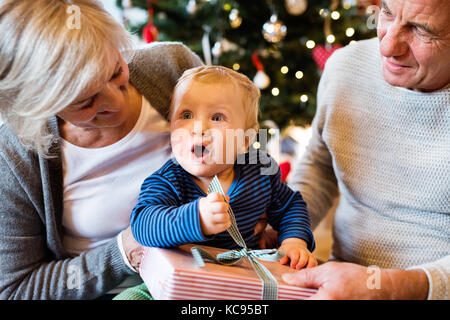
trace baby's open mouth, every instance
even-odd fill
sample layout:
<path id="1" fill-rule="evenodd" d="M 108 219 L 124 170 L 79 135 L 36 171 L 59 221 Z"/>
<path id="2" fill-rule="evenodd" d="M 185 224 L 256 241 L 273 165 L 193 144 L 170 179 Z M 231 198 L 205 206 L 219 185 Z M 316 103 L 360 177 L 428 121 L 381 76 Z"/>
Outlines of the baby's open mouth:
<path id="1" fill-rule="evenodd" d="M 208 155 L 210 151 L 209 151 L 205 145 L 194 145 L 192 148 L 191 152 L 195 155 L 195 157 L 199 158 L 203 158 L 204 156 Z"/>

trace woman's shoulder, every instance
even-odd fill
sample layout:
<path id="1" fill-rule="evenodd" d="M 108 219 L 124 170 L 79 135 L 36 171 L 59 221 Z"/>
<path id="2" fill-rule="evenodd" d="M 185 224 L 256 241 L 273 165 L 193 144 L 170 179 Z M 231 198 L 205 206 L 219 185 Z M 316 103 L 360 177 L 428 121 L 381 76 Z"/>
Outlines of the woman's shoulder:
<path id="1" fill-rule="evenodd" d="M 0 207 L 8 205 L 11 197 L 17 196 L 21 193 L 38 201 L 39 195 L 42 197 L 40 174 L 41 171 L 39 158 L 36 153 L 23 147 L 14 131 L 7 124 L 0 124 L 0 193 L 6 191 L 3 195 L 2 203 Z"/>
<path id="2" fill-rule="evenodd" d="M 5 161 L 17 159 L 29 158 L 31 155 L 22 145 L 19 140 L 19 139 L 10 126 L 3 122 L 0 126 L 0 155 Z"/>
<path id="3" fill-rule="evenodd" d="M 135 49 L 134 53 L 138 55 L 150 55 L 154 57 L 160 57 L 164 60 L 168 58 L 167 55 L 168 53 L 171 57 L 176 58 L 181 57 L 187 55 L 192 55 L 193 53 L 187 46 L 180 42 L 166 41 L 168 42 L 154 42 L 149 44 L 143 45 L 136 49 Z M 134 54 L 132 59 L 137 58 Z"/>
<path id="4" fill-rule="evenodd" d="M 133 77 L 133 72 L 137 69 L 147 74 L 153 74 L 159 71 L 163 71 L 166 73 L 172 74 L 176 77 L 186 69 L 203 64 L 202 63 L 201 59 L 185 45 L 179 42 L 156 42 L 141 47 L 135 50 L 129 63 L 130 73 Z"/>

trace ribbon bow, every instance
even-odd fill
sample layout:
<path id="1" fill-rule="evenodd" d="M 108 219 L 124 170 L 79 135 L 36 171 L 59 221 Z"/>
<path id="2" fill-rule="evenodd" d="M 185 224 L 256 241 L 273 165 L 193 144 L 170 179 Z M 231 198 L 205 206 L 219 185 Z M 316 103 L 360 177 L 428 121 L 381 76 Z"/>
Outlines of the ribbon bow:
<path id="1" fill-rule="evenodd" d="M 281 258 L 284 254 L 276 249 L 251 250 L 247 247 L 237 226 L 234 214 L 230 206 L 229 206 L 228 210 L 231 220 L 231 226 L 227 230 L 234 241 L 243 249 L 237 250 L 232 250 L 219 254 L 215 257 L 202 248 L 192 246 L 191 251 L 197 266 L 204 266 L 204 259 L 217 264 L 226 265 L 232 265 L 238 262 L 243 258 L 247 258 L 255 270 L 259 277 L 263 282 L 263 287 L 262 300 L 276 300 L 278 296 L 278 284 L 275 278 L 265 266 L 259 262 L 258 262 L 256 258 L 268 261 L 275 261 Z M 217 192 L 223 196 L 226 202 L 225 196 L 217 176 L 215 176 L 208 187 L 208 194 L 212 192 Z"/>

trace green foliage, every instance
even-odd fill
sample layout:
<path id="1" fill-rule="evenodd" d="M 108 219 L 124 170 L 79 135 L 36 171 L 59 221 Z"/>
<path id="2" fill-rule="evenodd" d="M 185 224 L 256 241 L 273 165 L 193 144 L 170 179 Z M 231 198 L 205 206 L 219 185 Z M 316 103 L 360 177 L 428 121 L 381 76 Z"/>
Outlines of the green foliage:
<path id="1" fill-rule="evenodd" d="M 271 119 L 282 128 L 290 124 L 303 125 L 311 122 L 315 112 L 317 87 L 320 77 L 320 70 L 312 57 L 312 50 L 305 46 L 306 41 L 312 39 L 318 46 L 326 43 L 324 32 L 324 18 L 319 13 L 320 9 L 328 9 L 331 1 L 309 0 L 307 10 L 301 15 L 291 15 L 286 9 L 284 1 L 252 0 L 243 1 L 221 0 L 196 0 L 196 12 L 191 14 L 186 11 L 188 0 L 161 0 L 154 4 L 154 22 L 160 32 L 159 41 L 181 41 L 203 58 L 202 39 L 206 29 L 210 29 L 209 38 L 212 48 L 217 41 L 225 39 L 238 47 L 222 53 L 213 63 L 232 68 L 236 62 L 240 65 L 239 71 L 245 74 L 252 80 L 257 71 L 251 59 L 253 52 L 257 49 L 265 72 L 269 75 L 271 82 L 268 88 L 261 90 L 261 121 Z M 367 16 L 357 16 L 355 8 L 345 9 L 339 6 L 340 19 L 331 21 L 331 29 L 336 38 L 335 44 L 347 45 L 352 40 L 371 38 L 376 35 L 375 30 L 368 30 L 366 25 Z M 262 31 L 263 24 L 268 21 L 273 12 L 277 12 L 279 18 L 287 28 L 286 38 L 277 43 L 269 43 L 263 38 Z M 229 17 L 230 9 L 238 9 L 242 22 L 238 28 L 232 28 Z M 130 20 L 129 31 L 142 35 L 143 25 L 135 25 Z M 133 0 L 133 6 L 146 9 L 147 0 Z M 345 30 L 349 27 L 355 28 L 355 34 L 351 37 L 346 37 Z M 273 96 L 271 92 L 272 87 L 279 87 L 279 96 Z M 303 73 L 303 78 L 297 79 L 294 73 L 300 69 Z M 283 65 L 289 68 L 288 74 L 282 74 L 280 70 Z M 300 97 L 303 93 L 308 96 L 308 102 L 301 102 Z M 116 3 L 121 7 L 121 0 Z"/>

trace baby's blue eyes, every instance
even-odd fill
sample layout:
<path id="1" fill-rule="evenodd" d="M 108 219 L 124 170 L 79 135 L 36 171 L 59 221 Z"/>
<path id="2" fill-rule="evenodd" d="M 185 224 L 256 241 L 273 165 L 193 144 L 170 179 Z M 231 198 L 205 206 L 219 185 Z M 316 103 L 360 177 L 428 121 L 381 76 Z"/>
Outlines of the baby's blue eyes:
<path id="1" fill-rule="evenodd" d="M 215 121 L 223 121 L 223 116 L 220 114 L 215 114 L 214 116 L 213 114 L 212 120 Z"/>
<path id="2" fill-rule="evenodd" d="M 192 117 L 192 113 L 190 112 L 183 112 L 181 116 L 182 119 L 191 119 Z"/>
<path id="3" fill-rule="evenodd" d="M 185 120 L 192 119 L 193 119 L 193 115 L 192 112 L 188 111 L 184 111 L 183 113 L 182 111 L 180 118 Z M 211 119 L 213 121 L 224 121 L 224 118 L 222 114 L 214 114 Z"/>

